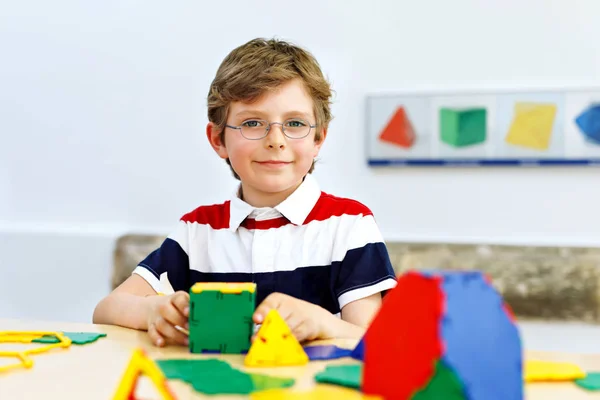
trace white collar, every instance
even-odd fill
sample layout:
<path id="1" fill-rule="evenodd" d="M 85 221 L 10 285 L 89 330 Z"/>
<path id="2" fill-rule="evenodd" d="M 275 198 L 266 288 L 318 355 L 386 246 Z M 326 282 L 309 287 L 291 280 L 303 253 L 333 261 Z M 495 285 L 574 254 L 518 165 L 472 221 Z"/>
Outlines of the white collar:
<path id="1" fill-rule="evenodd" d="M 230 201 L 230 206 L 229 229 L 235 231 L 247 217 L 255 211 L 266 211 L 275 210 L 277 213 L 282 215 L 295 225 L 302 225 L 316 204 L 321 194 L 320 188 L 316 180 L 311 174 L 307 174 L 300 186 L 287 198 L 279 204 L 273 208 L 258 208 L 254 207 L 242 200 L 239 196 L 240 189 L 236 190 Z"/>

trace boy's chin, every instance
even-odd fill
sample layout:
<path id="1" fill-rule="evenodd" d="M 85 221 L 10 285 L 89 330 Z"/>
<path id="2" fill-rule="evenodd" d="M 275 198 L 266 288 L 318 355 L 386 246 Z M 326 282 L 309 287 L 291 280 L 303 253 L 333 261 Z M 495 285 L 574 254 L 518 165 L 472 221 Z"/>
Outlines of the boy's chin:
<path id="1" fill-rule="evenodd" d="M 275 176 L 270 176 L 268 177 L 264 177 L 260 179 L 256 183 L 256 187 L 260 190 L 267 193 L 278 193 L 286 191 L 295 189 L 301 182 L 301 178 L 296 179 L 291 177 Z"/>

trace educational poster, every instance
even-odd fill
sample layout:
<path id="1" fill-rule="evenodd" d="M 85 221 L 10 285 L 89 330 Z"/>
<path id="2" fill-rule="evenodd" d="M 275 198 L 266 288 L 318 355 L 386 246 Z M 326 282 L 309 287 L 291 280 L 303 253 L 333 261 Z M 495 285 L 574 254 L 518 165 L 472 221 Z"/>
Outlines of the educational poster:
<path id="1" fill-rule="evenodd" d="M 600 165 L 600 90 L 558 92 L 554 91 L 457 94 L 412 94 L 369 96 L 366 103 L 367 135 L 367 159 L 370 166 L 403 165 Z"/>

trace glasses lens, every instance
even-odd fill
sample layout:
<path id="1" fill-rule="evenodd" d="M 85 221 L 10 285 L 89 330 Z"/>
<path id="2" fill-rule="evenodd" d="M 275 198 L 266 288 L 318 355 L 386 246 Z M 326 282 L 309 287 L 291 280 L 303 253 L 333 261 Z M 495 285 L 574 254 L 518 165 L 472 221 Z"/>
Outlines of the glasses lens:
<path id="1" fill-rule="evenodd" d="M 302 138 L 308 135 L 310 129 L 310 125 L 307 121 L 300 119 L 291 119 L 285 121 L 284 126 L 285 133 L 288 137 L 295 138 Z"/>
<path id="2" fill-rule="evenodd" d="M 241 132 L 244 137 L 248 139 L 259 139 L 265 136 L 267 127 L 268 125 L 267 121 L 261 120 L 248 120 L 241 124 Z"/>

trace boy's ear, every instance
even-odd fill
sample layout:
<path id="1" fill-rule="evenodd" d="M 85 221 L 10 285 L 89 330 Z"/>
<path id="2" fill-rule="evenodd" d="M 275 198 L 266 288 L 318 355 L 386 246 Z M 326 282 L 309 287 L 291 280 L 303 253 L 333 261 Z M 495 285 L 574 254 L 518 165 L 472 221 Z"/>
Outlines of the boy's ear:
<path id="1" fill-rule="evenodd" d="M 210 144 L 215 151 L 221 158 L 226 159 L 228 158 L 228 154 L 225 145 L 224 140 L 221 140 L 221 132 L 218 128 L 218 126 L 211 122 L 208 122 L 206 129 L 206 134 Z"/>
<path id="2" fill-rule="evenodd" d="M 315 152 L 314 156 L 315 158 L 318 154 L 320 150 L 320 149 L 324 142 L 327 135 L 327 128 L 323 128 L 321 131 L 320 139 L 316 141 L 315 142 Z"/>

